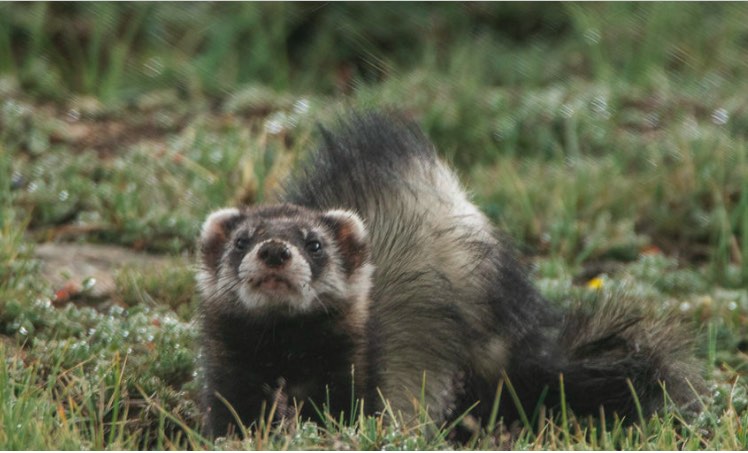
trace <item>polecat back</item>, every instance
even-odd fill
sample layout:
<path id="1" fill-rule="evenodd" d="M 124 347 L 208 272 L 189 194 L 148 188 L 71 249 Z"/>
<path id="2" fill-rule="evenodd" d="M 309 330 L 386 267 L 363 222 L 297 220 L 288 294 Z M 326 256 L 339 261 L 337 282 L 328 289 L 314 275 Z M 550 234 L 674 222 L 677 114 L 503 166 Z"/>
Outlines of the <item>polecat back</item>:
<path id="1" fill-rule="evenodd" d="M 631 419 L 639 406 L 647 414 L 663 406 L 662 384 L 666 385 L 671 399 L 683 408 L 697 401 L 691 388 L 703 388 L 685 333 L 671 316 L 652 316 L 649 310 L 630 301 L 608 302 L 564 312 L 548 303 L 530 283 L 525 269 L 516 261 L 512 248 L 471 201 L 450 167 L 438 158 L 433 146 L 414 123 L 389 114 L 367 113 L 350 115 L 332 134 L 323 130 L 323 143 L 288 181 L 281 200 L 314 209 L 347 208 L 360 213 L 369 230 L 374 270 L 366 337 L 369 361 L 368 407 L 379 402 L 380 391 L 395 411 L 413 415 L 416 404 L 423 403 L 437 423 L 454 417 L 478 403 L 470 413 L 487 420 L 500 381 L 509 378 L 523 408 L 503 392 L 499 415 L 509 420 L 542 404 L 558 407 L 564 390 L 569 404 L 581 414 L 597 414 L 600 407 Z M 639 398 L 632 396 L 630 381 Z M 561 374 L 565 377 L 563 390 L 560 385 Z"/>
<path id="2" fill-rule="evenodd" d="M 222 209 L 211 214 L 203 225 L 200 243 L 200 266 L 198 284 L 202 299 L 200 310 L 202 368 L 204 375 L 203 403 L 208 433 L 222 436 L 236 421 L 225 403 L 233 406 L 245 426 L 269 414 L 271 405 L 276 405 L 276 417 L 293 417 L 299 406 L 303 417 L 315 416 L 314 403 L 320 410 L 327 401 L 333 414 L 350 408 L 355 376 L 355 386 L 360 389 L 365 375 L 361 358 L 361 334 L 365 320 L 371 270 L 366 228 L 355 213 L 339 210 L 320 212 L 289 205 L 278 205 L 252 209 Z"/>

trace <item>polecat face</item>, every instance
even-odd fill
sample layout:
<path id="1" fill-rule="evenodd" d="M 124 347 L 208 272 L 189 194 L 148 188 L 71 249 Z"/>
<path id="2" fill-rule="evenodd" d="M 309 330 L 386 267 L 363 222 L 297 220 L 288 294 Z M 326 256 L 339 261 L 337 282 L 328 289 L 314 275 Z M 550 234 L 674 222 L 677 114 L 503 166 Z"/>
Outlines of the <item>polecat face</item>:
<path id="1" fill-rule="evenodd" d="M 233 208 L 219 210 L 210 215 L 203 226 L 201 237 L 201 269 L 197 277 L 204 297 L 237 299 L 249 310 L 279 310 L 290 313 L 301 313 L 321 309 L 326 310 L 339 301 L 348 300 L 363 291 L 368 292 L 367 282 L 371 271 L 366 230 L 360 218 L 352 212 L 339 210 L 318 212 L 291 205 L 279 205 L 241 210 Z"/>

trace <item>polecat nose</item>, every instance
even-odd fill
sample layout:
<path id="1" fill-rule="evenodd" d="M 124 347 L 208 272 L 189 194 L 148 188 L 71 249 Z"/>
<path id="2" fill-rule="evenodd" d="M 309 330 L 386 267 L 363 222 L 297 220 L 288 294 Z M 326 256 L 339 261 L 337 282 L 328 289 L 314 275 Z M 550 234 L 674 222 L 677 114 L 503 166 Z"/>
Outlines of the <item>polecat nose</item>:
<path id="1" fill-rule="evenodd" d="M 272 241 L 261 246 L 258 252 L 259 257 L 268 267 L 277 267 L 282 265 L 292 257 L 291 251 L 288 248 L 284 243 Z"/>

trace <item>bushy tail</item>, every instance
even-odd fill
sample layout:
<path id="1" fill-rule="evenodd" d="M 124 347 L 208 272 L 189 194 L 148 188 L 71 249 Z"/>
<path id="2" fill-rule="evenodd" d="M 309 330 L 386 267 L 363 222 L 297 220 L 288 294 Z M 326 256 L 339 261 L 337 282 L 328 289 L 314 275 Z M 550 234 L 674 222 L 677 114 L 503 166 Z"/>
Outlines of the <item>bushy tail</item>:
<path id="1" fill-rule="evenodd" d="M 688 336 L 679 319 L 672 313 L 658 314 L 631 297 L 619 294 L 615 296 L 602 296 L 592 304 L 579 304 L 563 315 L 559 327 L 546 334 L 541 341 L 550 342 L 545 346 L 531 343 L 539 340 L 526 340 L 508 368 L 509 378 L 523 402 L 525 413 L 531 413 L 533 404 L 539 400 L 548 407 L 558 407 L 561 401 L 561 374 L 563 378 L 563 391 L 567 405 L 578 415 L 599 415 L 601 406 L 608 417 L 615 413 L 629 421 L 638 421 L 639 414 L 646 417 L 663 408 L 666 401 L 664 389 L 669 400 L 684 413 L 689 414 L 699 410 L 699 394 L 704 392 L 705 386 L 693 357 L 693 336 Z M 532 351 L 545 351 L 546 357 L 539 356 Z"/>

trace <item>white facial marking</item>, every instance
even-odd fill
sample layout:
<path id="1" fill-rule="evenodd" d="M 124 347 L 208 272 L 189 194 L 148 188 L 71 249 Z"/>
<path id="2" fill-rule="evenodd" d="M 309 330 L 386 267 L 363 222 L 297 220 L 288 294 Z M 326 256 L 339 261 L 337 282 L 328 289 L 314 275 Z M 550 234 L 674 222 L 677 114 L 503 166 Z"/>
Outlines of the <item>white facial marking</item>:
<path id="1" fill-rule="evenodd" d="M 251 310 L 273 305 L 286 305 L 293 311 L 303 308 L 309 304 L 308 300 L 314 298 L 313 291 L 311 285 L 312 275 L 310 265 L 296 247 L 286 242 L 275 239 L 269 239 L 254 246 L 244 257 L 238 269 L 238 277 L 241 283 L 238 289 L 238 295 L 245 306 Z M 284 265 L 277 268 L 270 268 L 258 257 L 258 252 L 263 245 L 271 241 L 283 242 L 290 252 L 291 256 Z M 262 280 L 277 279 L 277 283 L 265 285 Z"/>
<path id="2" fill-rule="evenodd" d="M 286 311 L 290 314 L 340 308 L 340 304 L 354 303 L 356 307 L 365 308 L 371 284 L 372 265 L 366 262 L 350 276 L 346 276 L 337 242 L 331 238 L 326 227 L 309 228 L 299 227 L 305 241 L 312 235 L 318 236 L 328 260 L 318 274 L 313 279 L 312 270 L 313 263 L 308 260 L 306 252 L 286 240 L 276 237 L 271 237 L 255 245 L 241 258 L 238 267 L 228 266 L 225 258 L 216 278 L 209 275 L 199 275 L 197 280 L 202 280 L 200 290 L 204 296 L 218 299 L 225 298 L 227 294 L 234 294 L 236 303 L 247 310 L 260 313 L 271 308 Z M 260 247 L 270 242 L 282 242 L 290 252 L 290 258 L 278 266 L 268 266 L 259 256 Z M 368 234 L 361 218 L 351 211 L 333 210 L 323 213 L 332 217 L 339 217 L 352 228 L 352 234 L 362 239 Z M 225 209 L 212 214 L 213 221 L 222 221 L 229 216 L 238 214 L 239 210 Z M 273 221 L 283 222 L 297 220 L 280 218 Z M 205 228 L 213 224 L 207 221 Z"/>

